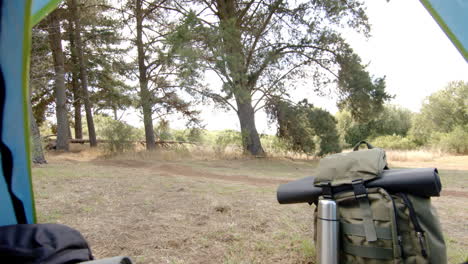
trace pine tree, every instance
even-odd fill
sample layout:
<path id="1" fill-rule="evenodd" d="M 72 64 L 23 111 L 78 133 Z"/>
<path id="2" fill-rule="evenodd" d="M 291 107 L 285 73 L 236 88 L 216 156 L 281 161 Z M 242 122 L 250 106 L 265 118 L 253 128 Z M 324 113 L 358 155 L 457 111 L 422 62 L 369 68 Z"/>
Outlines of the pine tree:
<path id="1" fill-rule="evenodd" d="M 184 83 L 176 81 L 181 73 L 175 64 L 174 66 L 170 53 L 170 47 L 166 44 L 166 39 L 169 34 L 174 28 L 174 13 L 164 8 L 168 1 L 164 0 L 142 1 L 144 0 L 129 0 L 122 8 L 124 16 L 125 23 L 129 25 L 129 30 L 134 33 L 131 37 L 130 42 L 136 46 L 137 57 L 135 59 L 136 73 L 139 83 L 139 106 L 142 110 L 147 150 L 152 150 L 156 148 L 153 122 L 154 115 L 161 119 L 166 115 L 176 112 L 180 113 L 189 119 L 189 122 L 198 123 L 197 112 L 190 109 L 190 103 L 183 100 L 179 95 L 183 89 Z"/>
<path id="2" fill-rule="evenodd" d="M 63 150 L 68 151 L 69 147 L 68 138 L 69 140 L 69 126 L 66 103 L 65 69 L 64 68 L 64 56 L 61 39 L 62 41 L 61 27 L 58 10 L 56 10 L 49 15 L 47 28 L 50 46 L 52 53 L 54 62 L 55 76 L 54 95 L 56 108 L 57 130 L 57 142 L 56 146 L 57 150 Z"/>

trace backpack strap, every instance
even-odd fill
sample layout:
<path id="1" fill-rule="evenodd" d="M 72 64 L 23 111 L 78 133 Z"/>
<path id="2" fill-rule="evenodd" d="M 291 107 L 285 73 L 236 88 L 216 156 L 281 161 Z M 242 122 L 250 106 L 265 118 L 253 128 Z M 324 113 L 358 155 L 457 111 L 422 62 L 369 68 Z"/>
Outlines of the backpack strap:
<path id="1" fill-rule="evenodd" d="M 331 185 L 331 181 L 325 181 L 327 182 L 323 182 L 318 185 L 319 186 L 322 188 L 322 196 L 327 199 L 333 199 L 333 190 Z"/>
<path id="2" fill-rule="evenodd" d="M 360 146 L 360 145 L 364 144 L 366 145 L 368 149 L 372 149 L 375 147 L 366 141 L 364 140 L 362 140 L 360 141 L 353 147 L 353 151 L 358 151 Z"/>
<path id="3" fill-rule="evenodd" d="M 363 222 L 364 231 L 365 231 L 366 240 L 370 242 L 377 241 L 377 236 L 375 228 L 373 221 L 372 211 L 370 206 L 370 202 L 368 196 L 367 190 L 362 179 L 357 179 L 352 181 L 352 185 L 355 197 L 359 204 L 361 210 Z"/>
<path id="4" fill-rule="evenodd" d="M 363 226 L 364 225 L 348 223 L 344 222 L 340 222 L 340 230 L 343 234 L 356 236 L 365 237 L 365 232 Z M 392 240 L 392 229 L 388 227 L 375 227 L 378 239 L 385 240 Z"/>
<path id="5" fill-rule="evenodd" d="M 366 145 L 368 149 L 372 149 L 375 147 L 366 141 L 364 140 L 362 140 L 357 143 L 357 144 L 353 146 L 353 151 L 358 151 L 360 146 L 363 144 L 365 144 Z M 388 164 L 385 164 L 384 170 L 388 170 L 389 169 Z"/>
<path id="6" fill-rule="evenodd" d="M 356 256 L 373 259 L 387 260 L 391 260 L 394 259 L 393 250 L 390 248 L 373 247 L 365 246 L 361 246 L 353 245 L 345 240 L 342 244 L 343 248 L 343 251 L 349 254 Z"/>

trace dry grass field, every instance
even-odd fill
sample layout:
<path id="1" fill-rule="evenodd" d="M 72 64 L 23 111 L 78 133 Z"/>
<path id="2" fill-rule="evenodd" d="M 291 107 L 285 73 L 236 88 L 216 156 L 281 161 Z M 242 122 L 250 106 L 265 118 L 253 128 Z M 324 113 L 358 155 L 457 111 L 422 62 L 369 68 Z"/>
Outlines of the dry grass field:
<path id="1" fill-rule="evenodd" d="M 48 153 L 49 164 L 33 167 L 33 175 L 38 221 L 66 224 L 82 232 L 91 245 L 95 256 L 99 258 L 120 255 L 129 255 L 138 263 L 314 263 L 314 246 L 312 242 L 313 207 L 306 204 L 292 205 L 278 205 L 275 192 L 278 184 L 294 179 L 309 176 L 317 165 L 318 160 L 264 159 L 250 159 L 238 157 L 227 159 L 204 158 L 202 154 L 194 152 L 184 154 L 171 152 L 141 153 L 132 153 L 110 158 L 101 156 L 99 152 L 77 151 L 66 154 Z M 440 215 L 449 249 L 450 263 L 462 263 L 468 256 L 468 156 L 452 157 L 437 155 L 420 157 L 415 154 L 388 152 L 391 167 L 439 167 L 444 189 L 443 196 L 432 199 Z"/>

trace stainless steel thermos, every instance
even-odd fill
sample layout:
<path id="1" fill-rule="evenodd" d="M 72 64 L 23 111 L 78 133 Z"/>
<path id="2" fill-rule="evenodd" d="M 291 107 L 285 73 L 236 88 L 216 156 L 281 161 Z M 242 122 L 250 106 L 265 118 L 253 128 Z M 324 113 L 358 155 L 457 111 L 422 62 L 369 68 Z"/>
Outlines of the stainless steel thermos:
<path id="1" fill-rule="evenodd" d="M 339 264 L 339 221 L 338 216 L 337 205 L 335 201 L 327 199 L 320 199 L 318 203 L 317 233 L 317 257 L 319 264 Z"/>

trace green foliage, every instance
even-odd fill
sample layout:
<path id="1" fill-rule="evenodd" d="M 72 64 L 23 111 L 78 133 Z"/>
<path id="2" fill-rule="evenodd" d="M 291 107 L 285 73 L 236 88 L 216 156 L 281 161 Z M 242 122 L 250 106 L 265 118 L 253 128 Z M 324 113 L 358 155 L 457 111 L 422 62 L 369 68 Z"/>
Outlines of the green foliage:
<path id="1" fill-rule="evenodd" d="M 386 149 L 401 150 L 409 150 L 417 148 L 417 144 L 409 138 L 398 135 L 388 135 L 386 136 L 382 136 L 372 139 L 372 144 L 375 146 Z"/>
<path id="2" fill-rule="evenodd" d="M 385 78 L 377 78 L 373 80 L 362 63 L 359 56 L 350 50 L 343 55 L 338 56 L 337 60 L 340 66 L 340 69 L 338 75 L 339 99 L 338 105 L 341 110 L 347 109 L 356 121 L 363 123 L 364 122 L 368 122 L 376 117 L 380 113 L 383 111 L 383 103 L 393 97 L 385 92 Z"/>
<path id="3" fill-rule="evenodd" d="M 278 137 L 287 140 L 290 149 L 296 151 L 322 156 L 329 153 L 335 153 L 341 151 L 338 133 L 336 127 L 336 122 L 333 116 L 326 111 L 319 108 L 315 108 L 305 100 L 296 105 L 277 98 L 269 103 L 267 109 L 270 119 L 278 123 Z"/>
<path id="4" fill-rule="evenodd" d="M 351 146 L 361 140 L 366 139 L 389 135 L 396 135 L 404 137 L 407 135 L 411 127 L 412 118 L 413 114 L 408 110 L 403 108 L 392 105 L 385 105 L 381 113 L 377 115 L 372 119 L 365 122 L 361 122 L 355 121 L 352 115 L 349 111 L 343 110 L 337 113 L 336 117 L 338 121 L 338 128 L 340 135 L 346 146 Z"/>
<path id="5" fill-rule="evenodd" d="M 167 140 L 174 140 L 174 136 L 171 132 L 169 121 L 165 120 L 162 120 L 158 122 L 154 129 L 155 137 L 156 135 L 156 140 L 164 141 Z"/>
<path id="6" fill-rule="evenodd" d="M 393 105 L 385 105 L 383 110 L 381 114 L 377 116 L 378 117 L 371 122 L 371 133 L 373 136 L 380 135 L 395 135 L 406 136 L 411 127 L 412 118 L 413 114 L 410 110 Z"/>
<path id="7" fill-rule="evenodd" d="M 121 152 L 133 150 L 135 146 L 135 142 L 141 135 L 141 131 L 129 125 L 124 122 L 115 120 L 109 117 L 103 116 L 95 116 L 95 120 L 97 125 L 97 131 L 103 139 L 107 140 L 106 144 L 102 144 L 107 152 L 112 153 L 121 153 Z"/>
<path id="8" fill-rule="evenodd" d="M 239 151 L 243 148 L 242 147 L 241 133 L 237 131 L 231 130 L 223 130 L 217 135 L 213 146 L 213 150 L 214 150 L 216 154 L 220 155 L 224 154 L 228 146 L 232 147 L 235 151 Z"/>
<path id="9" fill-rule="evenodd" d="M 432 147 L 442 151 L 451 153 L 456 154 L 468 154 L 468 124 L 464 126 L 457 126 L 451 131 L 447 133 L 437 132 L 432 134 L 428 144 Z"/>
<path id="10" fill-rule="evenodd" d="M 32 29 L 31 53 L 30 64 L 30 75 L 29 79 L 32 110 L 33 114 L 38 126 L 41 126 L 46 121 L 46 117 L 51 116 L 55 111 L 52 104 L 54 102 L 53 87 L 50 80 L 54 78 L 52 57 L 49 45 L 47 32 L 37 26 Z M 45 21 L 40 24 L 39 25 L 45 24 Z"/>
<path id="11" fill-rule="evenodd" d="M 196 128 L 192 128 L 187 130 L 186 137 L 187 141 L 191 142 L 195 142 L 200 143 L 204 141 L 204 132 L 202 129 Z"/>
<path id="12" fill-rule="evenodd" d="M 292 148 L 292 147 L 289 141 L 283 138 L 277 137 L 279 136 L 268 135 L 262 134 L 261 137 L 262 146 L 264 146 L 266 151 L 278 155 L 286 155 Z"/>
<path id="13" fill-rule="evenodd" d="M 450 82 L 445 89 L 434 93 L 425 99 L 419 114 L 413 114 L 405 109 L 390 105 L 385 106 L 382 112 L 374 118 L 365 122 L 358 122 L 349 111 L 340 111 L 336 116 L 338 123 L 338 128 L 341 137 L 346 144 L 350 146 L 363 139 L 367 139 L 377 146 L 390 149 L 413 149 L 422 146 L 428 146 L 446 152 L 458 154 L 464 154 L 468 153 L 468 82 Z"/>
<path id="14" fill-rule="evenodd" d="M 52 131 L 53 124 L 50 121 L 46 120 L 39 126 L 39 130 L 42 137 L 46 137 L 47 136 L 55 134 Z"/>
<path id="15" fill-rule="evenodd" d="M 318 147 L 316 151 L 317 155 L 322 156 L 329 153 L 336 153 L 341 151 L 338 132 L 336 128 L 336 121 L 334 117 L 328 112 L 322 109 L 318 108 L 312 108 L 311 109 L 312 105 L 308 105 L 304 103 L 303 107 L 309 107 L 308 119 L 314 130 L 315 135 L 314 140 L 316 142 L 316 146 Z"/>
<path id="16" fill-rule="evenodd" d="M 459 81 L 449 83 L 445 89 L 434 93 L 428 97 L 426 99 L 422 106 L 420 113 L 414 117 L 410 133 L 413 138 L 417 139 L 420 144 L 426 144 L 430 139 L 432 134 L 436 132 L 441 133 L 450 133 L 455 127 L 468 125 L 468 82 L 463 82 Z"/>

